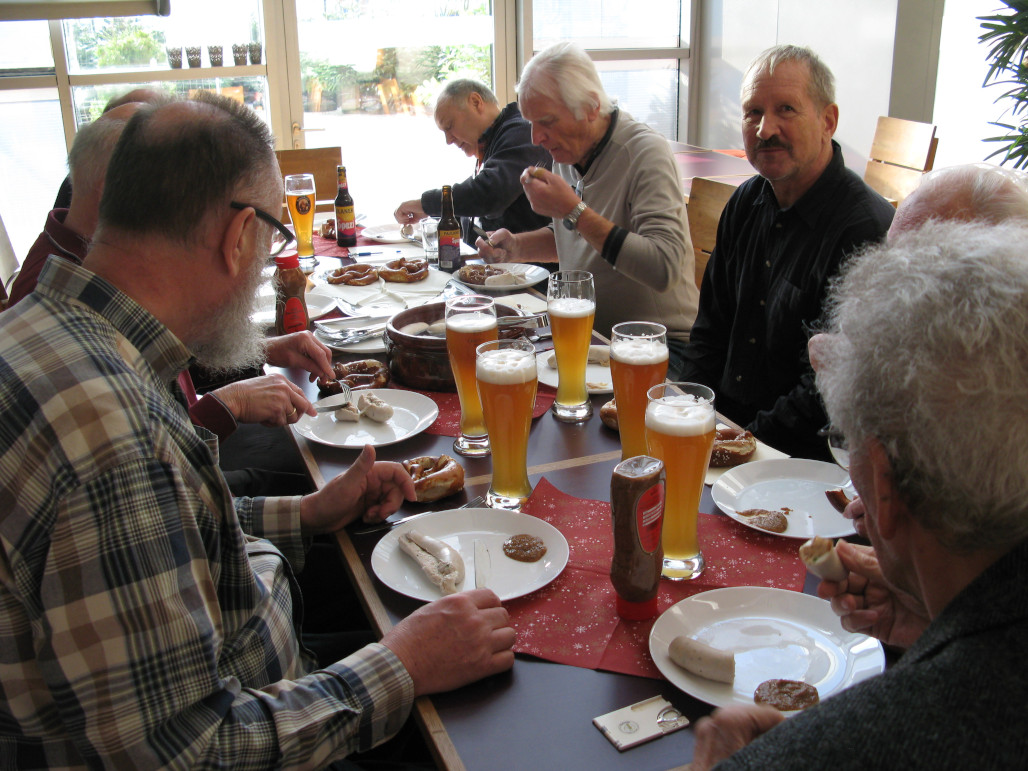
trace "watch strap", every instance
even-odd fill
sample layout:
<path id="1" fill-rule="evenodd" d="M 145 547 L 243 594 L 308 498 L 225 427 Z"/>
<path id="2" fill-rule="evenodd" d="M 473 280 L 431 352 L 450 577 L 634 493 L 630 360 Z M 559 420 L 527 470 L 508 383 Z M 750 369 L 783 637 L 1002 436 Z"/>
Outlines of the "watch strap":
<path id="1" fill-rule="evenodd" d="M 569 214 L 564 217 L 562 221 L 565 227 L 569 230 L 575 230 L 580 217 L 587 207 L 586 203 L 583 201 L 579 201 Z"/>

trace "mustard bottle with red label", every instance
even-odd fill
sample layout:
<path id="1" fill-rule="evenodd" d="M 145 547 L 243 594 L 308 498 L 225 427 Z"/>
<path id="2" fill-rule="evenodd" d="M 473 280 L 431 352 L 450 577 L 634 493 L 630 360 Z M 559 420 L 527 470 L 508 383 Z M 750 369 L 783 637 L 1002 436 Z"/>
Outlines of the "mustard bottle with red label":
<path id="1" fill-rule="evenodd" d="M 274 281 L 276 292 L 276 334 L 280 335 L 307 330 L 309 325 L 309 314 L 305 299 L 307 279 L 299 266 L 298 255 L 281 255 L 275 258 L 276 270 Z"/>
<path id="2" fill-rule="evenodd" d="M 666 472 L 662 461 L 646 455 L 627 458 L 614 468 L 611 483 L 611 503 L 614 537 L 614 551 L 610 570 L 611 580 L 617 595 L 617 612 L 623 618 L 629 620 L 645 620 L 657 615 L 657 596 L 663 561 L 663 552 L 661 540 L 664 508 Z"/>

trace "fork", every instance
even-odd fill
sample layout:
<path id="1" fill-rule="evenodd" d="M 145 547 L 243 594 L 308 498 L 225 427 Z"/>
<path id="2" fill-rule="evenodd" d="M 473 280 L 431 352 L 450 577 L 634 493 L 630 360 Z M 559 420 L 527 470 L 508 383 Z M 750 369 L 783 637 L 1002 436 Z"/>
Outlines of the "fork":
<path id="1" fill-rule="evenodd" d="M 341 389 L 339 393 L 344 398 L 331 405 L 322 405 L 314 404 L 315 410 L 319 413 L 331 412 L 339 409 L 345 404 L 352 402 L 352 391 L 349 385 L 345 383 L 339 382 L 338 385 Z"/>
<path id="2" fill-rule="evenodd" d="M 389 530 L 399 524 L 431 514 L 438 513 L 438 511 L 430 511 L 404 516 L 396 520 L 386 520 L 378 524 L 352 531 L 352 535 L 360 535 L 369 534 L 385 530 Z M 477 496 L 465 504 L 456 508 L 460 509 L 479 508 L 485 501 L 484 496 Z"/>

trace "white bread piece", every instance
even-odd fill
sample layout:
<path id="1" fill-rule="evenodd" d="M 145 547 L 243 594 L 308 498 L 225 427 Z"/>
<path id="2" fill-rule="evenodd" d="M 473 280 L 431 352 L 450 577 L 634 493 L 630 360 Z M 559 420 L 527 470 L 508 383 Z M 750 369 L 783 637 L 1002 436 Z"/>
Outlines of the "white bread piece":
<path id="1" fill-rule="evenodd" d="M 735 676 L 735 657 L 733 653 L 715 648 L 688 636 L 682 635 L 673 639 L 669 647 L 669 656 L 674 663 L 692 673 L 708 679 L 731 684 Z"/>
<path id="2" fill-rule="evenodd" d="M 358 398 L 357 407 L 361 415 L 378 422 L 383 423 L 393 416 L 394 412 L 392 406 L 388 404 L 374 394 L 367 392 L 362 392 Z"/>
<path id="3" fill-rule="evenodd" d="M 345 403 L 347 404 L 342 405 L 334 412 L 334 416 L 337 421 L 348 422 L 358 422 L 360 418 L 360 413 L 356 407 L 350 402 Z"/>
<path id="4" fill-rule="evenodd" d="M 841 562 L 836 551 L 835 544 L 830 540 L 816 535 L 799 547 L 799 555 L 809 571 L 822 579 L 835 582 L 840 582 L 848 577 L 848 572 Z"/>
<path id="5" fill-rule="evenodd" d="M 505 271 L 504 272 L 492 275 L 486 277 L 483 283 L 488 286 L 509 286 L 521 283 L 512 273 Z"/>
<path id="6" fill-rule="evenodd" d="M 465 569 L 463 560 L 459 552 L 440 540 L 412 529 L 399 536 L 399 545 L 402 551 L 413 557 L 431 582 L 440 588 L 441 593 L 445 595 L 456 593 L 465 579 Z"/>

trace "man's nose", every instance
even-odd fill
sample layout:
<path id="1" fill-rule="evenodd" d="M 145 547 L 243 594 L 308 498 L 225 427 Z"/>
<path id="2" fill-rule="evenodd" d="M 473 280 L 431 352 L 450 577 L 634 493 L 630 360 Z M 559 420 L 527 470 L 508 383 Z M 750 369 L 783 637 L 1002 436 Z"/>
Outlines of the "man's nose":
<path id="1" fill-rule="evenodd" d="M 546 132 L 540 127 L 533 124 L 531 131 L 531 138 L 534 145 L 541 145 L 546 137 Z"/>
<path id="2" fill-rule="evenodd" d="M 757 137 L 761 139 L 766 139 L 778 133 L 777 121 L 771 116 L 767 114 L 762 116 L 757 129 Z"/>

